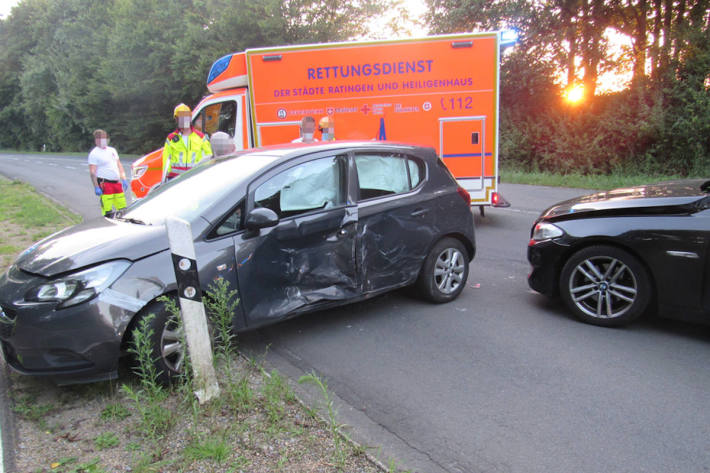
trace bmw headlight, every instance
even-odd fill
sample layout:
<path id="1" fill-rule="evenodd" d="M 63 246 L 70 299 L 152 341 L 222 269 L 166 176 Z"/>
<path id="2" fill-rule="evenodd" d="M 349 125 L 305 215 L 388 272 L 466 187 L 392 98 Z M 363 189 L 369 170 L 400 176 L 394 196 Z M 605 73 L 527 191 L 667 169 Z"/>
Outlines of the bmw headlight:
<path id="1" fill-rule="evenodd" d="M 564 235 L 564 231 L 558 227 L 553 224 L 544 222 L 539 222 L 534 228 L 532 236 L 532 240 L 536 242 L 547 240 L 560 237 Z"/>
<path id="2" fill-rule="evenodd" d="M 29 302 L 59 302 L 58 308 L 64 308 L 90 300 L 108 287 L 124 273 L 131 263 L 125 260 L 116 260 L 93 267 L 35 286 L 26 293 L 25 300 Z"/>

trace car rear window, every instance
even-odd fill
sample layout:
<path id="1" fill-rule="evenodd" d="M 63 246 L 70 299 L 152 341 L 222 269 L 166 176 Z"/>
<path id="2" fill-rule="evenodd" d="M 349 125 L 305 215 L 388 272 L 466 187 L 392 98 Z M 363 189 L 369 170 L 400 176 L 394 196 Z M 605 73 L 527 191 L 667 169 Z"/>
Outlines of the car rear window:
<path id="1" fill-rule="evenodd" d="M 358 176 L 360 200 L 366 200 L 371 198 L 408 192 L 416 187 L 421 183 L 424 173 L 423 163 L 414 158 L 395 154 L 386 154 L 369 153 L 355 155 L 355 162 Z"/>

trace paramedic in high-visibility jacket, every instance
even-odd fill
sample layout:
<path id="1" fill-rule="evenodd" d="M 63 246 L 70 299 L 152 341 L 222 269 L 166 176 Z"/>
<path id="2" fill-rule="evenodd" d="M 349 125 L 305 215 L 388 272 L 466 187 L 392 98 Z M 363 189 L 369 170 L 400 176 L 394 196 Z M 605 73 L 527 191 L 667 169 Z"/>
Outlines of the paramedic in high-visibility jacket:
<path id="1" fill-rule="evenodd" d="M 186 105 L 181 103 L 174 108 L 174 115 L 178 128 L 167 136 L 164 146 L 162 160 L 163 169 L 161 183 L 169 180 L 181 174 L 195 166 L 203 159 L 211 157 L 213 153 L 210 142 L 205 135 L 191 126 L 191 109 Z"/>

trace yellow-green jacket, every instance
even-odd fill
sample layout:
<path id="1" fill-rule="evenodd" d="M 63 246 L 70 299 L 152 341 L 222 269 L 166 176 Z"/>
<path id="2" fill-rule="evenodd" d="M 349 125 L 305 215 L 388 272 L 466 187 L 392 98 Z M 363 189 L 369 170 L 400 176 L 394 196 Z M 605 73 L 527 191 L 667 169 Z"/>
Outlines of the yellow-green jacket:
<path id="1" fill-rule="evenodd" d="M 175 177 L 192 168 L 203 159 L 211 157 L 213 153 L 211 147 L 209 140 L 199 131 L 192 129 L 187 141 L 186 147 L 182 134 L 177 130 L 169 134 L 166 139 L 164 146 L 162 158 L 162 182 Z"/>

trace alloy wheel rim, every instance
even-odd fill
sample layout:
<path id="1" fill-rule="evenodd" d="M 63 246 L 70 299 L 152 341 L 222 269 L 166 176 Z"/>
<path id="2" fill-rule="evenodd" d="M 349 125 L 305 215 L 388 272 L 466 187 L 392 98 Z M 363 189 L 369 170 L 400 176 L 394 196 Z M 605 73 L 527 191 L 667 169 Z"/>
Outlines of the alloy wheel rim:
<path id="1" fill-rule="evenodd" d="M 454 248 L 447 248 L 439 254 L 434 267 L 434 281 L 439 291 L 445 294 L 450 294 L 456 291 L 462 283 L 465 270 L 464 259 L 461 252 Z"/>
<path id="2" fill-rule="evenodd" d="M 184 336 L 182 327 L 178 323 L 175 317 L 170 317 L 163 330 L 161 337 L 161 355 L 166 366 L 172 371 L 178 373 L 182 371 L 185 355 L 185 349 L 183 345 Z"/>
<path id="3" fill-rule="evenodd" d="M 627 265 L 618 259 L 607 256 L 598 256 L 586 259 L 578 264 L 573 270 L 569 279 L 569 292 L 573 302 L 579 310 L 592 317 L 606 319 L 619 317 L 626 313 L 636 301 L 638 288 L 636 277 Z"/>

